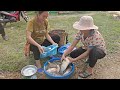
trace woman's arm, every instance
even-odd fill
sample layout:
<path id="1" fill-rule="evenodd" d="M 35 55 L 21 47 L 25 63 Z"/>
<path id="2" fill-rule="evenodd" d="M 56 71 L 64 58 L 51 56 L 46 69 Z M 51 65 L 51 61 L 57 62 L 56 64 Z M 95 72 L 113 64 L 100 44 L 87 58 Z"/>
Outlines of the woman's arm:
<path id="1" fill-rule="evenodd" d="M 88 48 L 86 52 L 85 52 L 79 56 L 75 58 L 71 58 L 69 57 L 70 62 L 74 62 L 78 60 L 84 59 L 85 58 L 89 55 L 91 48 Z"/>
<path id="2" fill-rule="evenodd" d="M 62 56 L 61 60 L 66 58 L 64 57 L 71 53 L 71 51 L 72 51 L 79 41 L 80 40 L 77 40 L 75 39 L 72 44 L 71 44 L 67 50 L 66 49 Z"/>
<path id="3" fill-rule="evenodd" d="M 91 49 L 89 48 L 88 47 L 87 51 L 82 54 L 73 60 L 75 61 L 80 60 L 86 58 L 89 54 Z"/>
<path id="4" fill-rule="evenodd" d="M 33 40 L 31 36 L 31 32 L 27 30 L 26 29 L 26 34 L 27 40 L 29 43 L 34 45 L 38 47 L 40 45 L 35 41 Z"/>
<path id="5" fill-rule="evenodd" d="M 40 46 L 36 41 L 32 39 L 31 34 L 31 32 L 27 30 L 26 29 L 26 34 L 27 40 L 29 43 L 34 45 L 37 46 L 40 52 L 41 53 L 45 52 L 44 51 L 42 47 L 41 48 L 41 44 Z"/>

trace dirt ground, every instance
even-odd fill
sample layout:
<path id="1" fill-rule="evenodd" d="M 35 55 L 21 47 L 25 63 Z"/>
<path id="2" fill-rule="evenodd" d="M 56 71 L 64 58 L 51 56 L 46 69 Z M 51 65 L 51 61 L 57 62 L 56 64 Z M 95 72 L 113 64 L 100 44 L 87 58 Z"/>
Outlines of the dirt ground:
<path id="1" fill-rule="evenodd" d="M 99 59 L 94 68 L 94 72 L 92 76 L 91 76 L 86 79 L 120 79 L 120 56 L 119 58 L 120 52 L 116 52 L 116 54 L 114 54 L 106 55 L 106 57 L 100 60 Z M 21 72 L 6 72 L 0 71 L 0 79 L 21 79 L 22 77 L 20 73 Z M 84 66 L 84 62 L 83 61 L 79 61 L 74 63 L 75 67 L 75 72 L 73 76 L 72 75 L 71 79 L 77 79 L 78 77 L 78 72 L 82 70 Z M 39 76 L 40 79 L 46 79 L 45 75 L 41 75 L 43 76 Z"/>

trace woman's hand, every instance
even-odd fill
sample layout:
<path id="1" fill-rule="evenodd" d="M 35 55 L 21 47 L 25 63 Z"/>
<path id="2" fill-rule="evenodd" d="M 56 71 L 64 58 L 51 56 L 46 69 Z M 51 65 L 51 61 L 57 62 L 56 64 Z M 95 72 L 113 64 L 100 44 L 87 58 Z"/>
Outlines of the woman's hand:
<path id="1" fill-rule="evenodd" d="M 58 47 L 58 44 L 56 43 L 51 44 L 53 45 L 57 45 Z"/>
<path id="2" fill-rule="evenodd" d="M 75 61 L 75 59 L 67 56 L 66 58 L 64 54 L 63 53 L 61 60 L 61 61 L 64 60 L 68 59 L 70 62 L 71 63 Z"/>
<path id="3" fill-rule="evenodd" d="M 63 54 L 61 58 L 61 61 L 65 60 L 65 55 Z"/>
<path id="4" fill-rule="evenodd" d="M 43 53 L 44 51 L 43 47 L 40 45 L 38 47 L 40 53 Z"/>
<path id="5" fill-rule="evenodd" d="M 74 58 L 68 57 L 66 57 L 70 62 L 71 63 L 75 61 Z"/>

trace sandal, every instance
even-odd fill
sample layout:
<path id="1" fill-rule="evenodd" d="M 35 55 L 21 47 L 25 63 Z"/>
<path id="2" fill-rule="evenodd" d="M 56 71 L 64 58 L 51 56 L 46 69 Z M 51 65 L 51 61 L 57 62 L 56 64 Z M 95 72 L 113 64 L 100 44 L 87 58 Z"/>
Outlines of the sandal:
<path id="1" fill-rule="evenodd" d="M 86 71 L 79 73 L 79 77 L 86 78 L 92 75 L 92 73 L 89 73 Z"/>

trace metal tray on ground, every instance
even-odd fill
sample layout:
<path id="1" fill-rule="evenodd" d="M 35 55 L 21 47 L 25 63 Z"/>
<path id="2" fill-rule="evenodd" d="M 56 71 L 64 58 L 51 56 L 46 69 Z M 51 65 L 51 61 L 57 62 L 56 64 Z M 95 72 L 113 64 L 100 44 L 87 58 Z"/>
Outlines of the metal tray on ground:
<path id="1" fill-rule="evenodd" d="M 23 67 L 21 71 L 21 74 L 24 76 L 30 76 L 34 75 L 37 71 L 37 67 L 33 65 L 28 65 L 24 67 Z"/>

